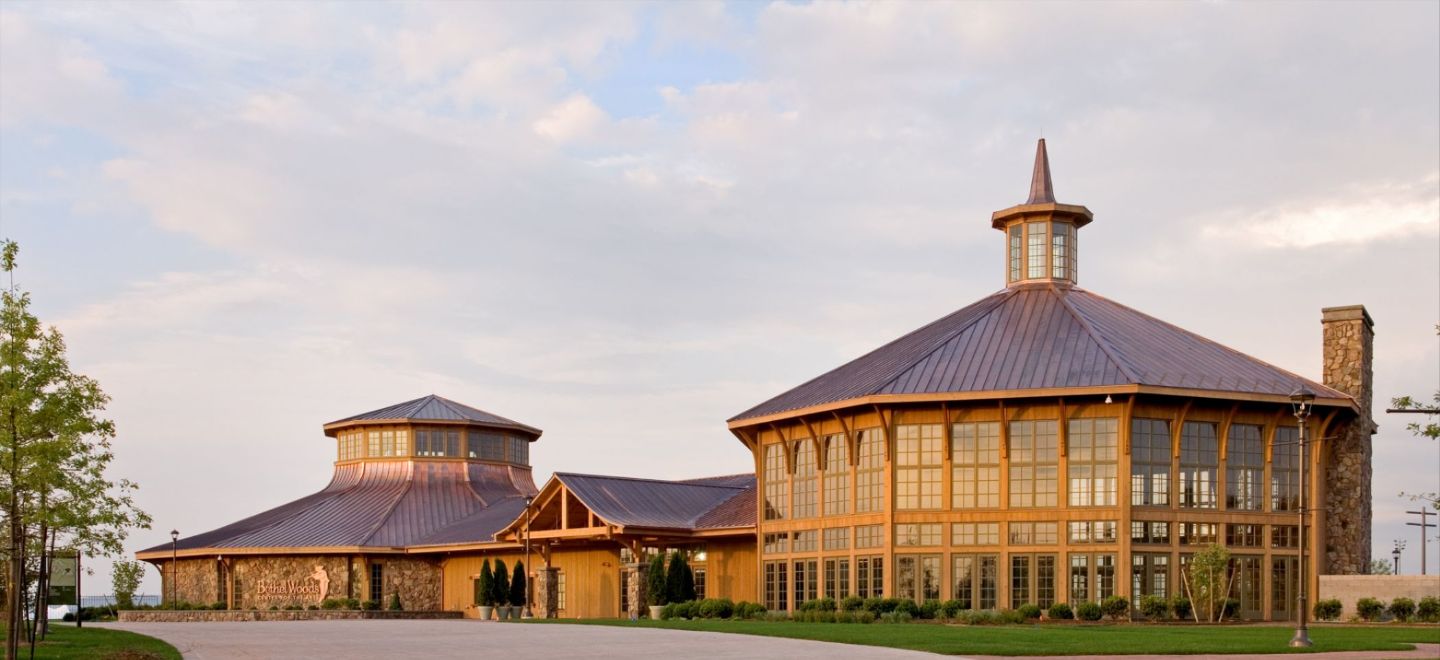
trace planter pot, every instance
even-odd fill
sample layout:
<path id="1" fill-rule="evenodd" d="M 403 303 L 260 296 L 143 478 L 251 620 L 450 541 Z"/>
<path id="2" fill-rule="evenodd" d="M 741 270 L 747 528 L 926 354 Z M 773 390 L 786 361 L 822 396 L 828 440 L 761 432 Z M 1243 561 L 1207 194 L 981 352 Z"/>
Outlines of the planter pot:
<path id="1" fill-rule="evenodd" d="M 495 608 L 491 606 L 479 606 L 479 619 L 486 621 L 490 621 L 494 612 Z"/>
<path id="2" fill-rule="evenodd" d="M 510 606 L 504 606 L 500 608 L 503 616 L 503 620 L 510 620 L 514 618 L 514 608 Z"/>
<path id="3" fill-rule="evenodd" d="M 651 605 L 649 608 L 650 618 L 657 621 L 661 619 L 664 606 Z"/>

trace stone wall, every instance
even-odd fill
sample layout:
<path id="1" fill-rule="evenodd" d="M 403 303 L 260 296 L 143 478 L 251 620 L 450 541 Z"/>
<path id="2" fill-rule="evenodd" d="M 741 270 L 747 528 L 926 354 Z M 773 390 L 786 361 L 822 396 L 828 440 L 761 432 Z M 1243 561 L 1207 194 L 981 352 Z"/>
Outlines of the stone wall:
<path id="1" fill-rule="evenodd" d="M 172 600 L 198 604 L 210 605 L 223 600 L 220 563 L 212 556 L 199 559 L 180 559 L 172 566 L 168 560 L 158 565 L 162 579 L 161 601 L 168 603 Z"/>
<path id="2" fill-rule="evenodd" d="M 1354 396 L 1360 409 L 1360 416 L 1341 423 L 1328 431 L 1328 459 L 1325 464 L 1325 551 L 1321 573 L 1351 575 L 1365 573 L 1371 559 L 1372 487 L 1371 440 L 1376 430 L 1372 415 L 1373 395 L 1373 321 L 1362 305 L 1322 309 L 1323 343 L 1323 384 Z"/>
<path id="3" fill-rule="evenodd" d="M 334 555 L 321 556 L 238 556 L 230 559 L 235 585 L 234 609 L 266 609 L 274 607 L 319 605 L 324 598 L 346 598 L 350 588 L 350 557 Z M 322 574 L 325 580 L 317 579 Z"/>
<path id="4" fill-rule="evenodd" d="M 180 602 L 209 605 L 226 601 L 226 591 L 231 579 L 225 571 L 233 572 L 234 600 L 229 606 L 239 610 L 318 606 L 326 598 L 355 598 L 362 601 L 370 599 L 369 564 L 383 565 L 380 608 L 388 608 L 392 594 L 399 593 L 402 606 L 407 611 L 441 611 L 441 569 L 437 563 L 429 560 L 402 556 L 292 555 L 257 556 L 238 555 L 219 559 L 212 557 L 181 559 L 177 562 L 175 599 Z M 159 561 L 164 599 L 170 601 L 170 561 Z"/>
<path id="5" fill-rule="evenodd" d="M 402 607 L 407 610 L 442 610 L 442 570 L 438 562 L 411 557 L 387 557 L 371 557 L 370 563 L 379 563 L 383 565 L 382 608 L 388 608 L 392 594 L 399 593 Z M 363 601 L 370 596 L 367 588 L 360 597 Z"/>
<path id="6" fill-rule="evenodd" d="M 124 610 L 117 614 L 120 622 L 236 622 L 259 621 L 332 620 L 383 619 L 463 619 L 463 613 L 440 611 L 399 611 L 315 610 L 285 610 L 273 611 L 269 610 L 189 611 L 151 610 Z"/>
<path id="7" fill-rule="evenodd" d="M 538 618 L 558 618 L 558 591 L 555 587 L 558 571 L 553 568 L 541 568 L 534 572 L 534 581 L 532 594 L 534 599 L 532 615 Z"/>
<path id="8" fill-rule="evenodd" d="M 1321 575 L 1319 579 L 1318 599 L 1339 599 L 1343 607 L 1341 619 L 1347 620 L 1356 614 L 1355 602 L 1361 598 L 1373 597 L 1387 604 L 1396 597 L 1407 597 L 1417 602 L 1424 597 L 1440 597 L 1440 575 Z"/>

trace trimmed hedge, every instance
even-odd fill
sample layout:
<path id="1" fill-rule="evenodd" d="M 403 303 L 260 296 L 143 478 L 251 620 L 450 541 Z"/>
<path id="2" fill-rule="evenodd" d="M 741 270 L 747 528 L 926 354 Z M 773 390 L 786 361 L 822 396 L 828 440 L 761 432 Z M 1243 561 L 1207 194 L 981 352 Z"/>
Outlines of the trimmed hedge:
<path id="1" fill-rule="evenodd" d="M 1067 620 L 1074 619 L 1074 612 L 1069 604 L 1061 602 L 1057 602 L 1048 609 L 1048 618 L 1055 620 Z"/>
<path id="2" fill-rule="evenodd" d="M 1151 620 L 1162 620 L 1168 618 L 1171 610 L 1171 604 L 1163 598 L 1155 595 L 1148 595 L 1141 598 L 1138 609 L 1142 615 Z"/>
<path id="3" fill-rule="evenodd" d="M 1414 616 L 1416 609 L 1416 604 L 1412 599 L 1404 597 L 1398 597 L 1393 599 L 1387 608 L 1387 612 L 1395 619 L 1402 622 L 1407 622 Z"/>
<path id="4" fill-rule="evenodd" d="M 1334 621 L 1339 619 L 1343 610 L 1343 606 L 1340 600 L 1336 599 L 1326 599 L 1317 601 L 1313 608 L 1313 615 L 1316 620 L 1329 621 Z"/>
<path id="5" fill-rule="evenodd" d="M 1017 608 L 1016 610 L 1024 620 L 1032 620 L 1039 619 L 1041 615 L 1041 609 L 1038 605 L 1027 603 Z"/>
<path id="6" fill-rule="evenodd" d="M 1079 619 L 1085 621 L 1099 621 L 1103 615 L 1103 611 L 1100 604 L 1092 602 L 1085 602 L 1079 604 L 1076 608 L 1076 613 Z"/>
<path id="7" fill-rule="evenodd" d="M 1360 618 L 1365 621 L 1374 621 L 1379 619 L 1385 609 L 1385 605 L 1377 599 L 1368 597 L 1359 599 L 1356 604 L 1356 611 Z"/>
<path id="8" fill-rule="evenodd" d="M 1417 606 L 1416 615 L 1420 620 L 1428 622 L 1440 622 L 1440 598 L 1432 596 L 1428 596 L 1421 599 Z"/>

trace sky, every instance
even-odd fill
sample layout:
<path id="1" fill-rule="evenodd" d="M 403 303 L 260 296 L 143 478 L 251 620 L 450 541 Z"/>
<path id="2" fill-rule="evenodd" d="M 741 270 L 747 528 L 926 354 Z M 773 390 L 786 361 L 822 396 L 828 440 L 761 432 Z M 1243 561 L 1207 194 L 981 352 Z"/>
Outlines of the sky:
<path id="1" fill-rule="evenodd" d="M 1088 205 L 1097 218 L 1079 236 L 1079 285 L 1294 372 L 1321 377 L 1321 307 L 1364 303 L 1376 321 L 1375 404 L 1440 390 L 1440 3 L 1396 3 L 348 3 L 6 3 L 0 4 L 0 234 L 21 244 L 18 286 L 33 293 L 36 313 L 65 333 L 73 369 L 100 380 L 118 430 L 112 476 L 133 479 L 155 527 L 131 533 L 129 552 L 215 527 L 323 488 L 336 450 L 321 424 L 432 392 L 545 429 L 532 454 L 538 483 L 555 470 L 675 478 L 752 471 L 750 456 L 725 427 L 726 418 L 1004 286 L 1002 235 L 989 227 L 990 212 L 1024 201 L 1037 137 L 1047 138 L 1059 201 Z M 1373 553 L 1388 559 L 1395 539 L 1408 539 L 1402 569 L 1418 567 L 1419 533 L 1405 525 L 1406 492 L 1440 490 L 1440 446 L 1409 436 L 1403 415 L 1376 415 Z M 85 593 L 109 592 L 108 564 L 100 560 Z M 1440 571 L 1440 542 L 1430 543 L 1430 567 Z"/>

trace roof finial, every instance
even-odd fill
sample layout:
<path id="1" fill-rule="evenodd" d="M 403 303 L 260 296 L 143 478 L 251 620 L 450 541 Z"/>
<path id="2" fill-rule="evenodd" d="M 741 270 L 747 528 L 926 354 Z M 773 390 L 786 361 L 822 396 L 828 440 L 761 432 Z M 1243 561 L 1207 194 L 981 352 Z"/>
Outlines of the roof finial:
<path id="1" fill-rule="evenodd" d="M 1056 202 L 1053 189 L 1047 152 L 1044 138 L 1040 138 L 1037 144 L 1037 149 L 1029 197 L 1025 204 L 1052 203 Z"/>

